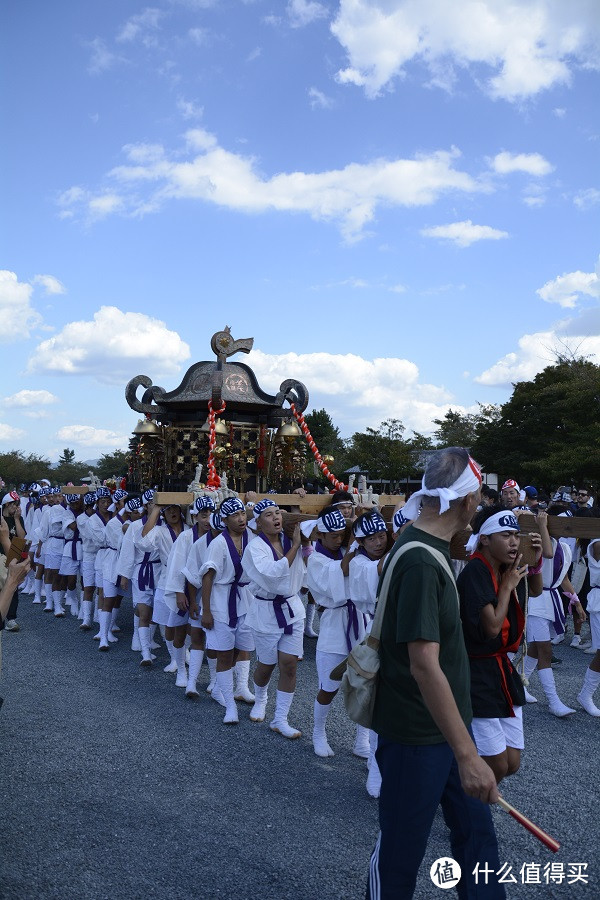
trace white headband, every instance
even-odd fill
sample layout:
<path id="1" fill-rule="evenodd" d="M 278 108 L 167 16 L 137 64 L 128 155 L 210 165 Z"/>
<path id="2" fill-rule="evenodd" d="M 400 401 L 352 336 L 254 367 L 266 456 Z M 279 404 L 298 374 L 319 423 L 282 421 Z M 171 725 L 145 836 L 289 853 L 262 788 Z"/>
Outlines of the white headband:
<path id="1" fill-rule="evenodd" d="M 474 553 L 477 548 L 480 536 L 510 531 L 518 532 L 520 529 L 517 518 L 510 512 L 500 511 L 486 519 L 477 533 L 473 533 L 465 546 L 467 553 Z"/>
<path id="2" fill-rule="evenodd" d="M 462 498 L 480 489 L 482 479 L 479 468 L 473 459 L 469 456 L 467 465 L 460 476 L 449 487 L 427 488 L 425 482 L 426 475 L 422 478 L 422 489 L 412 495 L 402 509 L 403 515 L 410 520 L 415 520 L 419 514 L 421 497 L 438 497 L 440 501 L 440 515 L 447 511 L 452 500 Z"/>

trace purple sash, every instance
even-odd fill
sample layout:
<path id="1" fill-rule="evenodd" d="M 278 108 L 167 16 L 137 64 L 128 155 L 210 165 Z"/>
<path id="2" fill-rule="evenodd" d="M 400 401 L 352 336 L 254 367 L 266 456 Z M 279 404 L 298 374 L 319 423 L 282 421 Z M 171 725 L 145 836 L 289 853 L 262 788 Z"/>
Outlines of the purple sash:
<path id="1" fill-rule="evenodd" d="M 146 552 L 140 565 L 140 568 L 138 574 L 138 589 L 142 592 L 155 589 L 154 570 L 154 564 L 160 561 L 158 559 L 151 560 L 150 558 L 152 554 L 150 552 Z"/>
<path id="2" fill-rule="evenodd" d="M 284 635 L 291 635 L 293 632 L 293 625 L 287 623 L 282 607 L 285 602 L 291 619 L 293 616 L 293 610 L 287 601 L 291 598 L 278 594 L 273 598 L 265 598 L 257 595 L 255 599 L 273 603 L 276 620 L 279 628 L 283 629 Z M 291 549 L 292 543 L 290 539 L 283 533 L 281 533 L 281 539 L 284 555 Z M 274 560 L 277 561 L 279 558 L 274 548 L 270 542 L 262 532 L 257 535 L 268 545 L 272 552 Z"/>
<path id="3" fill-rule="evenodd" d="M 564 553 L 560 541 L 557 541 L 557 545 L 553 560 L 552 586 L 548 587 L 544 586 L 544 590 L 546 590 L 550 593 L 552 600 L 554 612 L 554 626 L 557 636 L 565 633 L 565 622 L 566 620 L 563 603 L 556 583 L 559 579 L 564 562 Z"/>
<path id="4" fill-rule="evenodd" d="M 241 557 L 226 527 L 222 533 L 226 542 L 235 573 L 235 577 L 230 587 L 228 602 L 229 624 L 229 628 L 235 628 L 238 619 L 237 610 L 238 587 L 245 586 L 248 582 L 242 582 L 243 569 L 241 562 Z M 248 543 L 248 534 L 245 530 L 242 536 L 242 555 Z"/>
<path id="5" fill-rule="evenodd" d="M 337 552 L 337 555 L 335 555 L 324 547 L 318 539 L 315 544 L 315 552 L 319 553 L 323 555 L 332 560 L 336 560 L 341 561 L 344 555 L 340 548 Z"/>
<path id="6" fill-rule="evenodd" d="M 82 543 L 79 530 L 77 525 L 73 531 L 73 537 L 65 539 L 65 543 L 71 543 L 71 556 L 72 560 L 77 561 L 77 542 Z"/>

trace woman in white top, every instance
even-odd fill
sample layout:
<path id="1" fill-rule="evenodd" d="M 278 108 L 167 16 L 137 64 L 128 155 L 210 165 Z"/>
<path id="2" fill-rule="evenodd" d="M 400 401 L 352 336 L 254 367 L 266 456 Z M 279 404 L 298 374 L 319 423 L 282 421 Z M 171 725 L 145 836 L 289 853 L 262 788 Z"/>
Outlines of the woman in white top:
<path id="1" fill-rule="evenodd" d="M 257 537 L 248 543 L 242 559 L 244 575 L 249 579 L 248 589 L 253 598 L 245 623 L 253 630 L 258 662 L 254 674 L 255 703 L 250 714 L 251 721 L 262 722 L 265 717 L 269 682 L 276 665 L 280 666 L 275 713 L 269 728 L 292 740 L 301 736 L 301 732 L 289 724 L 288 717 L 296 686 L 297 659 L 303 655 L 303 631 L 305 612 L 299 593 L 304 581 L 305 569 L 301 553 L 301 534 L 297 524 L 291 540 L 282 532 L 282 514 L 278 506 L 270 499 L 263 499 L 254 506 Z"/>

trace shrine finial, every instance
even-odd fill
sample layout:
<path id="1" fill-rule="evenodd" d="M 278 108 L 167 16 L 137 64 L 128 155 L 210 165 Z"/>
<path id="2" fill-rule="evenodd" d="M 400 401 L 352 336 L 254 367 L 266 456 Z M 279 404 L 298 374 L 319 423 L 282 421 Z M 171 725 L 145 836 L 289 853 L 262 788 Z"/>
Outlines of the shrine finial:
<path id="1" fill-rule="evenodd" d="M 231 356 L 238 352 L 242 352 L 249 353 L 253 346 L 253 338 L 234 340 L 231 335 L 229 326 L 226 326 L 224 331 L 216 332 L 211 339 L 211 348 L 218 358 L 219 362 L 223 363 Z"/>

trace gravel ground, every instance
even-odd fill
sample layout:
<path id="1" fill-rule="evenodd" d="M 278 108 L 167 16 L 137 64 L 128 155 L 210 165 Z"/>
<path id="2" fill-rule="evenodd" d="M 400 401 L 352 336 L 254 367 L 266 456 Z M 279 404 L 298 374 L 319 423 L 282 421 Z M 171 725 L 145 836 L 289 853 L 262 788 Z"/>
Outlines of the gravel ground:
<path id="1" fill-rule="evenodd" d="M 121 611 L 121 640 L 107 653 L 99 653 L 90 633 L 82 634 L 73 618 L 56 620 L 24 595 L 19 608 L 20 633 L 3 633 L 2 709 L 0 719 L 2 801 L 0 805 L 0 896 L 5 900 L 37 898 L 131 900 L 135 898 L 224 898 L 272 900 L 358 900 L 363 897 L 369 856 L 377 833 L 377 804 L 365 792 L 366 765 L 352 755 L 353 731 L 338 697 L 327 728 L 336 756 L 326 762 L 313 755 L 310 734 L 316 675 L 314 662 L 315 642 L 307 640 L 291 721 L 303 730 L 303 739 L 291 742 L 248 720 L 249 707 L 240 704 L 240 725 L 224 727 L 219 709 L 202 690 L 199 701 L 188 701 L 161 667 L 168 661 L 163 647 L 152 670 L 139 668 L 139 655 L 130 652 L 130 609 Z M 530 688 L 541 700 L 525 709 L 526 746 L 521 771 L 504 785 L 504 797 L 563 844 L 554 855 L 499 809 L 493 811 L 499 837 L 501 861 L 510 865 L 518 883 L 506 884 L 507 897 L 592 898 L 600 896 L 598 854 L 597 789 L 591 775 L 598 758 L 600 722 L 581 711 L 564 721 L 550 716 L 536 675 Z M 555 668 L 561 699 L 573 706 L 589 657 L 565 643 L 555 649 L 563 663 Z M 437 815 L 415 896 L 420 899 L 441 896 L 429 877 L 431 863 L 450 852 L 445 825 Z M 564 883 L 544 883 L 544 864 L 560 864 L 565 874 Z M 572 863 L 587 863 L 588 883 L 567 883 Z M 523 884 L 522 865 L 536 863 L 541 884 Z M 203 666 L 199 685 L 206 686 L 209 671 Z"/>

